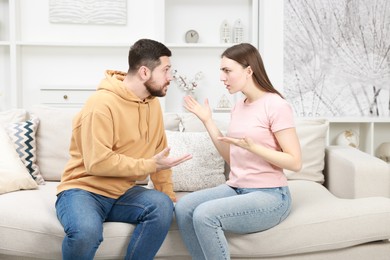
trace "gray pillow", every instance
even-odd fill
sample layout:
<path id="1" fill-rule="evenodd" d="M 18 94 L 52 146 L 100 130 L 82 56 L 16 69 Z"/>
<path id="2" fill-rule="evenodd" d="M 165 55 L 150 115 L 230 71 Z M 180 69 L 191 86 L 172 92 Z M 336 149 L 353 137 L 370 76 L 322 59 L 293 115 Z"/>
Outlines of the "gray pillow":
<path id="1" fill-rule="evenodd" d="M 224 173 L 224 161 L 214 146 L 207 132 L 179 132 L 166 130 L 168 144 L 171 148 L 170 156 L 177 157 L 189 153 L 193 155 L 193 158 L 177 166 L 172 169 L 173 173 L 172 177 L 174 185 L 173 184 L 174 191 L 194 191 L 212 187 L 225 183 L 226 179 Z M 153 186 L 150 180 L 149 182 L 149 187 Z"/>

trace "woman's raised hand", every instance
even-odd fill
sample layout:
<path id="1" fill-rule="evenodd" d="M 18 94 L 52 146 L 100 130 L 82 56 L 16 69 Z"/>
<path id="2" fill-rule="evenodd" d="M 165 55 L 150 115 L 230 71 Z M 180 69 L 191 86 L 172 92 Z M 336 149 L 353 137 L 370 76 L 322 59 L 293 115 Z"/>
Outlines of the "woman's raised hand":
<path id="1" fill-rule="evenodd" d="M 209 99 L 205 99 L 204 104 L 203 106 L 196 101 L 193 97 L 189 96 L 185 96 L 184 99 L 185 102 L 184 107 L 189 111 L 193 113 L 203 122 L 204 122 L 212 118 L 212 115 L 208 100 Z"/>

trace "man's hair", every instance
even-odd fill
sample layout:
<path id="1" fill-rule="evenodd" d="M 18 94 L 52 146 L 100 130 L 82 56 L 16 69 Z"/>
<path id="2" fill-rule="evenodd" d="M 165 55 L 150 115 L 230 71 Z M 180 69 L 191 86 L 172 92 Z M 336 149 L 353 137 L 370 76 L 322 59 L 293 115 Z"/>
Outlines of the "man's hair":
<path id="1" fill-rule="evenodd" d="M 140 39 L 132 45 L 129 51 L 128 60 L 129 68 L 127 73 L 135 73 L 141 66 L 145 66 L 152 71 L 161 64 L 160 57 L 164 56 L 171 57 L 171 51 L 163 44 L 159 42 L 149 39 Z"/>

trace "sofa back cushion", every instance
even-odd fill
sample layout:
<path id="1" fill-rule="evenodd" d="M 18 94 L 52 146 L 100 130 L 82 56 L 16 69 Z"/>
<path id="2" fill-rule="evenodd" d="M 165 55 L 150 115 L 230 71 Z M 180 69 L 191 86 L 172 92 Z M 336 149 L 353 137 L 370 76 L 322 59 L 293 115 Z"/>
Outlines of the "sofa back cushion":
<path id="1" fill-rule="evenodd" d="M 298 172 L 293 172 L 288 170 L 284 170 L 286 175 L 289 180 L 307 180 L 322 183 L 324 182 L 324 176 L 323 172 L 324 168 L 325 149 L 327 142 L 327 135 L 328 131 L 329 123 L 328 121 L 319 119 L 317 120 L 311 119 L 313 120 L 296 120 L 296 129 L 298 137 L 300 142 L 302 155 L 302 169 Z"/>
<path id="2" fill-rule="evenodd" d="M 5 126 L 11 123 L 22 122 L 26 120 L 27 115 L 27 111 L 24 109 L 11 109 L 9 110 L 0 112 L 0 125 L 4 127 Z"/>
<path id="3" fill-rule="evenodd" d="M 30 111 L 39 118 L 40 122 L 37 133 L 37 164 L 39 165 L 41 173 L 45 180 L 52 181 L 59 181 L 64 168 L 69 158 L 69 147 L 72 129 L 72 122 L 73 118 L 79 110 L 79 108 L 66 108 L 68 109 L 39 106 L 36 106 Z M 308 180 L 323 183 L 324 179 L 323 171 L 326 141 L 329 123 L 325 120 L 316 120 L 296 120 L 296 130 L 301 143 L 303 166 L 299 172 L 284 171 L 289 180 Z M 195 132 L 205 132 L 200 120 L 192 114 L 185 114 L 167 113 L 163 116 L 166 130 L 174 131 Z M 217 121 L 218 125 L 223 132 L 227 129 L 227 123 L 222 121 Z M 187 183 L 186 189 L 192 185 L 196 190 L 199 184 Z M 178 183 L 177 188 L 181 189 L 185 186 Z M 180 135 L 181 138 L 191 138 L 194 136 L 184 136 Z M 170 137 L 175 136 L 171 132 Z"/>
<path id="4" fill-rule="evenodd" d="M 35 106 L 29 112 L 39 118 L 40 122 L 36 136 L 37 142 L 37 164 L 39 165 L 41 173 L 45 180 L 50 181 L 59 181 L 64 168 L 70 157 L 69 154 L 69 149 L 72 131 L 72 122 L 74 117 L 81 108 L 58 108 L 46 106 Z M 171 113 L 169 114 L 164 114 L 164 118 L 165 128 L 174 131 L 179 131 L 180 120 L 177 114 Z"/>
<path id="5" fill-rule="evenodd" d="M 36 136 L 37 142 L 37 162 L 40 168 L 41 174 L 46 181 L 59 181 L 65 166 L 69 158 L 69 147 L 71 138 L 72 126 L 72 120 L 79 109 L 73 108 L 64 109 L 44 106 L 34 106 L 30 112 L 39 118 L 40 122 Z"/>
<path id="6" fill-rule="evenodd" d="M 327 137 L 329 122 L 323 119 L 297 119 L 295 123 L 298 137 L 300 141 L 302 153 L 302 169 L 298 172 L 294 172 L 287 170 L 283 170 L 289 180 L 305 180 L 314 181 L 320 183 L 324 183 L 324 174 L 323 176 L 324 165 L 325 149 L 327 142 Z M 206 130 L 201 121 L 192 113 L 179 114 L 180 118 L 182 131 L 187 132 L 197 132 L 206 131 Z M 228 121 L 214 120 L 219 129 L 224 132 L 228 130 Z M 228 176 L 229 167 L 226 164 L 225 175 Z"/>

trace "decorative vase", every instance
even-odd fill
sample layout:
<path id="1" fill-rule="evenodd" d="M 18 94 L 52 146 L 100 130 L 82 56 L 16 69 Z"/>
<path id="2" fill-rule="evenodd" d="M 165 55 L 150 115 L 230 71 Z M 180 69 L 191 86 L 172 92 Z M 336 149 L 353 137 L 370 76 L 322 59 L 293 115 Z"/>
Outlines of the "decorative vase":
<path id="1" fill-rule="evenodd" d="M 359 135 L 355 132 L 351 130 L 347 130 L 338 135 L 338 136 L 336 140 L 336 144 L 339 145 L 347 145 L 356 148 L 358 148 L 359 144 Z"/>
<path id="2" fill-rule="evenodd" d="M 385 161 L 386 162 L 390 163 L 390 142 L 384 142 L 378 147 L 377 152 L 377 157 Z"/>

